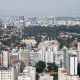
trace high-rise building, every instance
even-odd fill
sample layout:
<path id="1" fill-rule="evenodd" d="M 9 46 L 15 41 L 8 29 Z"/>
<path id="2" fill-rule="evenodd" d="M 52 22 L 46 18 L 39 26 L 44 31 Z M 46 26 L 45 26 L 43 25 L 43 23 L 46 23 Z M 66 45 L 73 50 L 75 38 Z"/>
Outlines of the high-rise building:
<path id="1" fill-rule="evenodd" d="M 24 26 L 24 16 L 19 16 L 19 25 L 18 25 L 20 29 L 20 38 L 22 38 L 22 29 Z"/>
<path id="2" fill-rule="evenodd" d="M 24 61 L 24 63 L 26 67 L 29 66 L 30 62 L 30 58 L 29 51 L 27 50 L 22 50 L 20 51 L 19 52 L 19 61 L 20 59 L 23 63 Z"/>
<path id="3" fill-rule="evenodd" d="M 61 51 L 59 51 L 55 56 L 55 63 L 59 68 L 60 66 L 61 62 L 60 64 L 61 56 Z"/>
<path id="4" fill-rule="evenodd" d="M 1 53 L 1 41 L 0 43 L 0 55 Z"/>
<path id="5" fill-rule="evenodd" d="M 27 43 L 26 46 L 28 51 L 30 52 L 32 48 L 32 47 L 31 43 Z"/>
<path id="6" fill-rule="evenodd" d="M 77 60 L 77 55 L 72 54 L 71 56 L 70 54 L 70 74 L 73 75 L 77 75 L 77 69 L 78 65 Z"/>
<path id="7" fill-rule="evenodd" d="M 17 50 L 18 49 L 12 49 L 12 51 L 13 52 L 9 53 L 9 62 L 10 64 L 15 62 L 16 61 L 20 60 L 19 59 L 19 54 Z"/>
<path id="8" fill-rule="evenodd" d="M 45 53 L 41 50 L 39 50 L 38 53 L 38 59 L 41 61 L 45 61 L 45 55 L 44 57 Z"/>
<path id="9" fill-rule="evenodd" d="M 30 54 L 30 65 L 35 66 L 38 61 L 39 57 L 38 59 L 38 53 L 36 52 L 31 51 Z"/>
<path id="10" fill-rule="evenodd" d="M 48 63 L 54 63 L 55 62 L 54 59 L 54 54 L 52 50 L 51 52 L 50 48 L 47 52 L 46 50 L 45 57 L 45 62 Z"/>
<path id="11" fill-rule="evenodd" d="M 62 67 L 65 68 L 66 68 L 66 60 L 67 52 L 68 50 L 66 46 L 65 45 L 62 49 Z"/>
<path id="12" fill-rule="evenodd" d="M 2 21 L 0 21 L 0 25 L 2 28 Z"/>
<path id="13" fill-rule="evenodd" d="M 36 80 L 36 68 L 35 68 L 31 66 L 27 66 L 29 67 L 25 67 L 22 73 L 19 74 L 18 79 L 19 80 Z"/>
<path id="14" fill-rule="evenodd" d="M 9 52 L 7 51 L 1 51 L 1 63 L 2 69 L 4 67 L 8 67 L 9 65 Z"/>
<path id="15" fill-rule="evenodd" d="M 24 16 L 19 16 L 19 25 L 20 29 L 22 27 L 24 27 Z"/>
<path id="16" fill-rule="evenodd" d="M 77 75 L 78 65 L 78 52 L 76 51 L 69 51 L 67 54 L 67 73 L 73 75 Z"/>
<path id="17" fill-rule="evenodd" d="M 80 42 L 78 42 L 78 50 L 79 52 L 78 61 L 80 64 Z"/>

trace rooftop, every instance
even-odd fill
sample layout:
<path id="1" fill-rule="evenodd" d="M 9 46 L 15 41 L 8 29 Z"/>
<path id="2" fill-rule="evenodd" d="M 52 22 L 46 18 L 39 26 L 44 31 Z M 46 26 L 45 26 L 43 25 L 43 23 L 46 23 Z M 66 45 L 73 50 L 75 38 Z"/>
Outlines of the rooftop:
<path id="1" fill-rule="evenodd" d="M 67 76 L 73 77 L 71 76 L 73 75 L 68 74 L 64 74 Z"/>
<path id="2" fill-rule="evenodd" d="M 65 70 L 59 70 L 62 72 L 68 72 Z"/>
<path id="3" fill-rule="evenodd" d="M 47 75 L 57 74 L 59 72 L 45 72 L 42 74 L 49 74 Z"/>

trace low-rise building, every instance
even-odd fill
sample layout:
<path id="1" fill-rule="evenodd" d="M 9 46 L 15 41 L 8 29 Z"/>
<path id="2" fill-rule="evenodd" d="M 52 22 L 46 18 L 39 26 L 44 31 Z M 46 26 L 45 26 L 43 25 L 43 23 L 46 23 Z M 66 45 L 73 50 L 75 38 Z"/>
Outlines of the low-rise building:
<path id="1" fill-rule="evenodd" d="M 54 77 L 46 74 L 44 76 L 40 76 L 39 80 L 54 80 Z"/>

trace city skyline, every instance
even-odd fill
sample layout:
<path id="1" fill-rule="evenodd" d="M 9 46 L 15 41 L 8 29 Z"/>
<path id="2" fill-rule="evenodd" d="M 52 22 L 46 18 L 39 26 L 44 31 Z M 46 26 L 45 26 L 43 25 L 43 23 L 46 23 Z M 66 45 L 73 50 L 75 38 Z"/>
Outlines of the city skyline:
<path id="1" fill-rule="evenodd" d="M 80 0 L 65 0 L 67 1 L 61 0 L 32 0 L 34 1 L 30 0 L 1 0 L 0 3 L 0 16 L 14 16 L 12 15 L 16 16 L 19 15 L 34 16 L 52 16 L 56 15 L 54 16 L 65 15 L 79 15 L 80 13 L 80 11 L 77 9 L 80 7 L 79 2 L 80 4 Z"/>

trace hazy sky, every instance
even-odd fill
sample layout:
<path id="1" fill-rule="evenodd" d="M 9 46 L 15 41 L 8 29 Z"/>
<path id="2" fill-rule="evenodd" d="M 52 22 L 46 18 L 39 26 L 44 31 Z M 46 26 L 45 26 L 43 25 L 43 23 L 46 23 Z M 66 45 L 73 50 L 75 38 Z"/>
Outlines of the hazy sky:
<path id="1" fill-rule="evenodd" d="M 9 15 L 7 16 L 12 15 L 20 15 L 35 16 L 45 16 L 60 15 L 80 15 L 80 0 L 0 0 L 0 16 L 3 15 Z"/>

